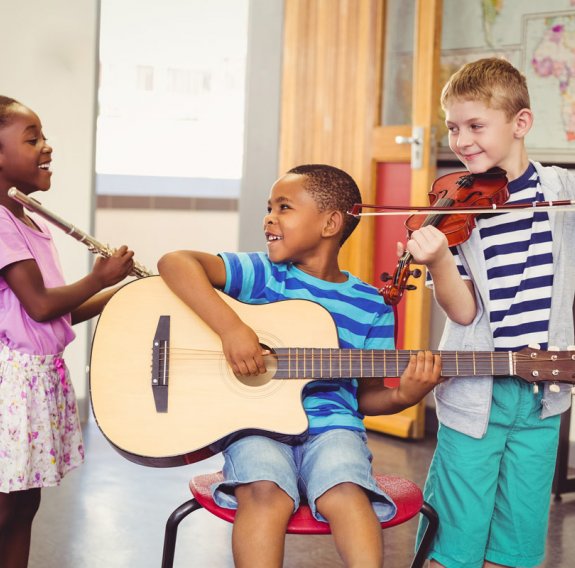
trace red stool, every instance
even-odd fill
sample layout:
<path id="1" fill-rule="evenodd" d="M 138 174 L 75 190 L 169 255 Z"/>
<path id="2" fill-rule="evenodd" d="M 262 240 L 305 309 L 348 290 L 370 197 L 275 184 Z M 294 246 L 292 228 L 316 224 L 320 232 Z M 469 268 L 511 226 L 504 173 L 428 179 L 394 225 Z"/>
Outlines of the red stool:
<path id="1" fill-rule="evenodd" d="M 419 568 L 423 567 L 431 543 L 437 531 L 439 522 L 437 514 L 431 506 L 423 500 L 422 492 L 416 484 L 404 478 L 393 476 L 375 475 L 376 480 L 380 488 L 391 497 L 397 506 L 397 514 L 389 521 L 380 523 L 383 530 L 408 521 L 419 513 L 423 514 L 428 520 L 428 524 L 419 547 L 411 564 L 411 568 Z M 224 479 L 221 471 L 216 473 L 197 476 L 190 481 L 190 488 L 194 498 L 180 505 L 170 516 L 166 524 L 162 564 L 162 568 L 173 568 L 176 540 L 179 523 L 193 511 L 203 508 L 223 520 L 233 523 L 236 510 L 219 507 L 213 500 L 211 494 L 211 485 Z M 315 520 L 308 505 L 302 504 L 290 519 L 286 533 L 291 534 L 331 534 L 329 524 Z"/>

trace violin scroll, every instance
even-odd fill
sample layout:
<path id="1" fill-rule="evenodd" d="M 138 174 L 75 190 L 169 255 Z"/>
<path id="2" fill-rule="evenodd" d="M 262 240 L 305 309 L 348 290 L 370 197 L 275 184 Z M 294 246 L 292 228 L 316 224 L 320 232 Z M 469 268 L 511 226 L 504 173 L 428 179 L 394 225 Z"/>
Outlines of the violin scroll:
<path id="1" fill-rule="evenodd" d="M 422 272 L 419 268 L 411 269 L 410 264 L 412 257 L 410 253 L 406 251 L 400 259 L 393 275 L 385 272 L 381 275 L 381 280 L 386 283 L 379 291 L 388 305 L 396 305 L 401 301 L 404 291 L 416 290 L 416 285 L 406 283 L 410 277 L 417 278 L 421 276 Z"/>

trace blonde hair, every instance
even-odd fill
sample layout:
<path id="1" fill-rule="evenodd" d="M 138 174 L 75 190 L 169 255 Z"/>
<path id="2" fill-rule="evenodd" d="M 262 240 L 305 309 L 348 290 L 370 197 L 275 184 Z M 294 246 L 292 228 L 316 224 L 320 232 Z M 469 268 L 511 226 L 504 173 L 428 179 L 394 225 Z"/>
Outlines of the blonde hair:
<path id="1" fill-rule="evenodd" d="M 464 65 L 452 75 L 444 87 L 441 94 L 441 105 L 444 110 L 452 100 L 471 100 L 481 102 L 490 108 L 503 111 L 509 121 L 522 109 L 530 107 L 530 102 L 526 79 L 516 68 L 504 59 L 494 58 L 485 58 Z"/>

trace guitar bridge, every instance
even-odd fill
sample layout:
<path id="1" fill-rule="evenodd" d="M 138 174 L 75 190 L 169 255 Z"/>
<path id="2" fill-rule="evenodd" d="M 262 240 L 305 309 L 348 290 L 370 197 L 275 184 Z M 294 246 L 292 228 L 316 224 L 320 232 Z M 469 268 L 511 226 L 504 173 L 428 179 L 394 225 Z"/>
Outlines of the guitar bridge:
<path id="1" fill-rule="evenodd" d="M 157 413 L 167 413 L 168 405 L 169 364 L 170 317 L 170 316 L 162 315 L 159 318 L 153 342 L 152 351 L 152 370 L 151 383 Z"/>

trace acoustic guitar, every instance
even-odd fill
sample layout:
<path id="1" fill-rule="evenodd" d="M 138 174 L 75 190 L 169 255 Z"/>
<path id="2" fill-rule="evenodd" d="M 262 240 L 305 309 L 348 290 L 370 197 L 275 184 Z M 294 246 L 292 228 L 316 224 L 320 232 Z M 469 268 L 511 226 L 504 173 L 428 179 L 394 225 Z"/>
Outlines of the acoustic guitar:
<path id="1" fill-rule="evenodd" d="M 99 318 L 93 339 L 90 370 L 90 393 L 93 410 L 99 427 L 112 446 L 130 461 L 150 466 L 167 467 L 193 463 L 221 451 L 223 445 L 240 436 L 257 433 L 290 442 L 299 440 L 306 432 L 308 423 L 301 401 L 303 388 L 310 380 L 400 376 L 415 351 L 339 349 L 336 327 L 329 312 L 316 303 L 305 300 L 289 300 L 263 305 L 248 305 L 221 294 L 223 298 L 258 335 L 262 344 L 273 352 L 266 359 L 267 374 L 246 378 L 236 377 L 224 358 L 219 337 L 193 311 L 171 292 L 159 276 L 151 276 L 126 284 L 114 294 Z M 533 383 L 544 381 L 575 383 L 575 353 L 527 348 L 517 352 L 442 352 L 442 376 L 516 376 Z"/>

